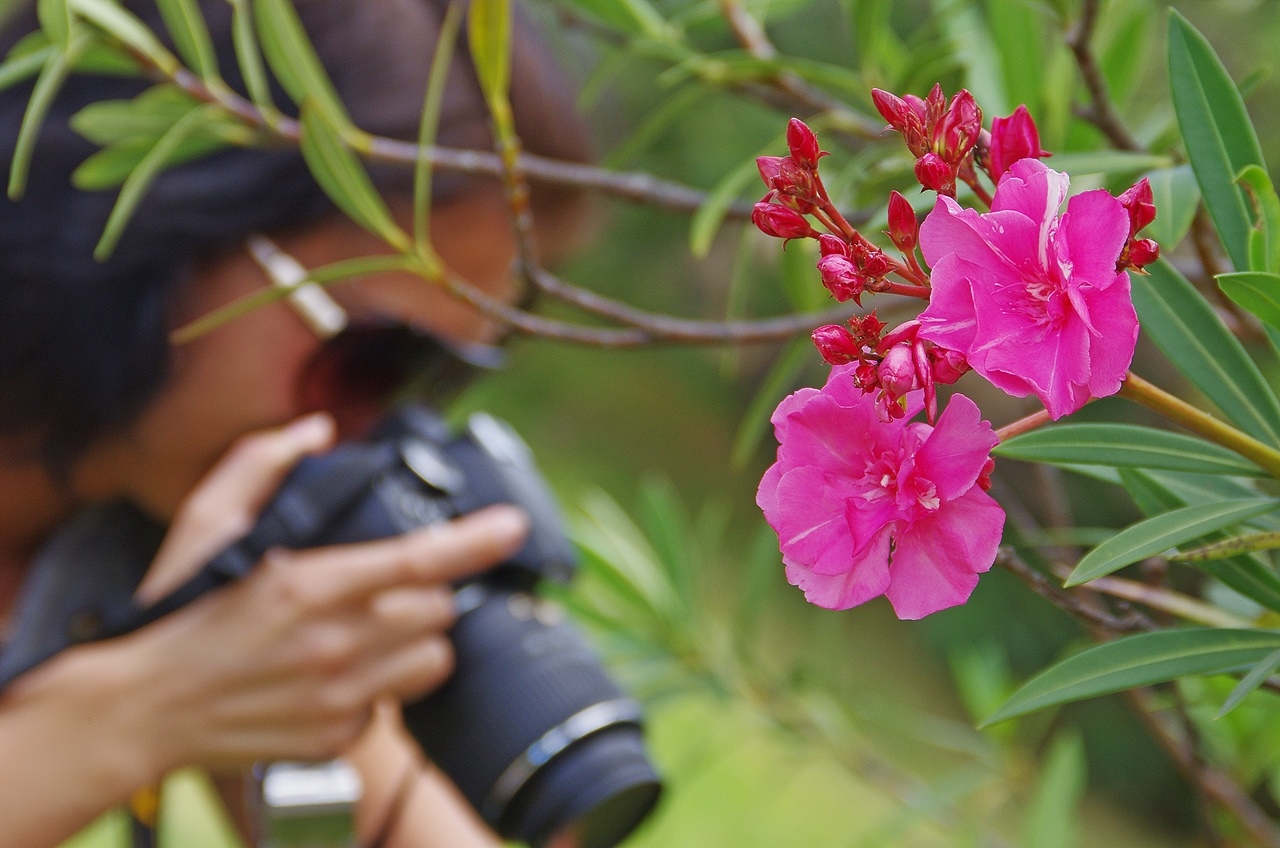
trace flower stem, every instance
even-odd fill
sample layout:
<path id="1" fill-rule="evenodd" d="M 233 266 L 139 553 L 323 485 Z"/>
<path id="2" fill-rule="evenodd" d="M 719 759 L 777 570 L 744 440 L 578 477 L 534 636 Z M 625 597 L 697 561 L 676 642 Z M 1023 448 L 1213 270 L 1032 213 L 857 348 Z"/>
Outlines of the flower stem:
<path id="1" fill-rule="evenodd" d="M 1214 442 L 1232 450 L 1256 463 L 1274 477 L 1280 478 L 1280 452 L 1237 429 L 1220 421 L 1207 413 L 1168 393 L 1129 371 L 1121 387 L 1119 394 L 1156 412 L 1198 434 Z"/>
<path id="2" fill-rule="evenodd" d="M 1014 437 L 1035 429 L 1053 421 L 1046 410 L 1042 409 L 996 430 L 995 434 L 1000 441 L 1004 442 Z"/>

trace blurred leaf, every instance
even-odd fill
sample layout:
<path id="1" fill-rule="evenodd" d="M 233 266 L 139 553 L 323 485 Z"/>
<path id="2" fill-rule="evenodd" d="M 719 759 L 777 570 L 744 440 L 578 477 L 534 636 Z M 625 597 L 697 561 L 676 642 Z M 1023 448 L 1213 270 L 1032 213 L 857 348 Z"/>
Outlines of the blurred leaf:
<path id="1" fill-rule="evenodd" d="M 37 51 L 16 56 L 12 54 L 0 66 L 0 92 L 37 75 L 49 62 L 51 57 L 59 52 L 56 48 L 50 45 L 46 45 Z"/>
<path id="2" fill-rule="evenodd" d="M 72 16 L 67 0 L 37 0 L 36 9 L 41 28 L 53 44 L 64 50 L 67 46 L 72 26 Z"/>
<path id="3" fill-rule="evenodd" d="M 309 102 L 303 104 L 301 115 L 301 150 L 311 172 L 325 192 L 343 212 L 359 224 L 399 250 L 406 250 L 410 243 L 408 236 L 399 228 L 360 162 L 342 140 L 320 111 L 310 108 Z"/>
<path id="4" fill-rule="evenodd" d="M 1257 689 L 1280 668 L 1280 649 L 1259 662 L 1239 683 L 1233 690 L 1222 706 L 1216 717 L 1221 718 L 1238 706 L 1246 697 Z"/>
<path id="5" fill-rule="evenodd" d="M 965 87 L 971 92 L 985 115 L 1003 116 L 1013 112 L 1001 75 L 1000 56 L 986 23 L 976 7 L 961 0 L 933 0 L 933 5 L 954 52 L 959 57 L 965 72 Z"/>
<path id="6" fill-rule="evenodd" d="M 109 258 L 143 196 L 180 146 L 185 141 L 204 123 L 220 113 L 222 108 L 215 104 L 208 104 L 191 110 L 174 123 L 154 144 L 147 154 L 141 159 L 125 181 L 94 252 L 94 258 L 101 262 Z"/>
<path id="7" fill-rule="evenodd" d="M 1143 3 L 1111 4 L 1099 18 L 1099 31 L 1095 39 L 1095 54 L 1111 98 L 1122 110 L 1143 81 L 1152 27 L 1150 7 Z"/>
<path id="8" fill-rule="evenodd" d="M 133 14 L 112 0 L 68 0 L 72 12 L 95 25 L 144 57 L 167 75 L 172 75 L 181 67 L 177 58 L 170 53 L 152 31 Z"/>
<path id="9" fill-rule="evenodd" d="M 114 143 L 95 153 L 80 164 L 72 174 L 72 182 L 79 189 L 85 191 L 96 191 L 120 186 L 137 167 L 154 147 L 156 139 L 152 137 L 135 137 Z M 200 158 L 226 147 L 231 142 L 210 132 L 203 132 L 199 129 L 184 139 L 171 151 L 165 163 L 165 167 L 170 167 Z"/>
<path id="10" fill-rule="evenodd" d="M 89 104 L 71 117 L 70 125 L 81 136 L 98 145 L 106 145 L 127 138 L 156 138 L 165 133 L 177 121 L 202 104 L 185 91 L 172 84 L 160 84 L 146 90 L 131 100 L 102 100 Z"/>
<path id="11" fill-rule="evenodd" d="M 1051 706 L 1168 681 L 1184 676 L 1228 673 L 1250 667 L 1280 648 L 1280 630 L 1195 628 L 1162 630 L 1125 637 L 1084 650 L 1046 669 L 1022 687 L 984 723 L 990 725 Z"/>
<path id="12" fill-rule="evenodd" d="M 157 5 L 180 56 L 184 59 L 190 69 L 204 80 L 216 79 L 219 74 L 215 50 L 202 14 L 195 0 L 157 0 Z"/>
<path id="13" fill-rule="evenodd" d="M 733 466 L 738 469 L 745 468 L 757 451 L 768 430 L 772 413 L 780 401 L 792 388 L 803 369 L 818 357 L 809 338 L 798 338 L 791 341 L 774 363 L 760 385 L 740 421 L 731 456 Z"/>
<path id="14" fill-rule="evenodd" d="M 1093 151 L 1056 153 L 1045 163 L 1056 170 L 1068 173 L 1074 177 L 1095 174 L 1124 174 L 1171 167 L 1173 162 L 1169 157 L 1160 155 L 1116 150 Z"/>
<path id="15" fill-rule="evenodd" d="M 810 239 L 791 241 L 781 252 L 779 263 L 783 292 L 791 308 L 798 312 L 817 312 L 833 304 L 831 296 L 822 284 L 815 266 L 819 257 L 817 241 Z"/>
<path id="16" fill-rule="evenodd" d="M 238 66 L 251 100 L 268 120 L 278 116 L 278 110 L 273 100 L 255 29 L 253 12 L 249 6 L 250 0 L 229 0 L 232 7 L 232 38 Z"/>
<path id="17" fill-rule="evenodd" d="M 602 165 L 607 168 L 619 168 L 630 162 L 640 153 L 650 147 L 657 138 L 670 126 L 675 123 L 690 109 L 708 96 L 710 90 L 703 86 L 691 85 L 680 88 L 652 109 L 641 123 L 629 136 L 604 158 Z"/>
<path id="18" fill-rule="evenodd" d="M 34 86 L 15 141 L 8 186 L 8 196 L 13 200 L 19 200 L 25 192 L 32 154 L 42 126 L 53 102 L 75 63 L 77 57 L 87 43 L 87 37 L 80 33 L 73 33 L 65 51 L 51 53 L 45 61 Z"/>
<path id="19" fill-rule="evenodd" d="M 566 0 L 572 5 L 580 9 L 592 17 L 627 34 L 636 35 L 646 34 L 652 37 L 665 38 L 671 34 L 671 29 L 663 16 L 656 6 L 648 0 Z"/>
<path id="20" fill-rule="evenodd" d="M 702 552 L 698 549 L 697 540 L 687 511 L 671 481 L 665 477 L 650 477 L 640 487 L 640 513 L 646 535 L 658 554 L 658 563 L 664 567 L 686 617 L 694 608 L 694 577 Z"/>
<path id="21" fill-rule="evenodd" d="M 1192 224 L 1200 202 L 1200 190 L 1190 165 L 1181 165 L 1173 168 L 1161 168 L 1145 174 L 1150 183 L 1157 212 L 1156 218 L 1146 229 L 1146 233 L 1167 251 L 1174 249 L 1184 239 Z"/>
<path id="22" fill-rule="evenodd" d="M 294 102 L 300 107 L 307 102 L 312 110 L 322 113 L 329 126 L 339 130 L 347 130 L 351 125 L 350 118 L 327 73 L 315 52 L 295 9 L 289 0 L 252 0 L 256 16 L 257 31 L 263 53 L 270 68 Z"/>
<path id="23" fill-rule="evenodd" d="M 1235 424 L 1256 438 L 1273 445 L 1280 443 L 1280 402 L 1240 343 L 1226 328 L 1208 303 L 1172 265 L 1162 259 L 1147 268 L 1149 275 L 1134 275 L 1132 281 L 1133 298 L 1144 331 L 1160 348 L 1174 365 Z"/>
<path id="24" fill-rule="evenodd" d="M 1028 0 L 986 0 L 986 18 L 999 57 L 1004 88 L 1009 109 L 1024 103 L 1035 115 L 1044 77 L 1043 60 L 1046 38 L 1039 4 Z M 986 112 L 988 121 L 997 114 Z"/>
<path id="25" fill-rule="evenodd" d="M 1199 438 L 1168 431 L 1134 425 L 1089 423 L 1060 425 L 1036 430 L 1001 443 L 993 452 L 998 456 L 1057 464 L 1081 464 L 1090 463 L 1123 467 L 1154 468 L 1198 473 L 1261 476 L 1264 472 L 1254 464 L 1228 449 Z"/>
<path id="26" fill-rule="evenodd" d="M 1012 693 L 1015 687 L 1005 652 L 996 641 L 988 641 L 978 645 L 969 645 L 952 652 L 948 658 L 950 667 L 958 692 L 970 718 L 976 722 L 995 711 Z M 1000 728 L 1000 735 L 1007 741 L 1014 728 Z"/>
<path id="27" fill-rule="evenodd" d="M 468 21 L 469 44 L 475 68 L 484 94 L 496 122 L 501 124 L 509 120 L 507 102 L 511 70 L 510 62 L 511 42 L 511 12 L 509 0 L 473 0 L 469 6 Z"/>
<path id="28" fill-rule="evenodd" d="M 1269 498 L 1226 500 L 1211 504 L 1186 507 L 1149 518 L 1127 527 L 1111 539 L 1095 548 L 1082 558 L 1064 585 L 1074 586 L 1111 573 L 1123 567 L 1182 544 L 1237 524 L 1255 516 L 1280 508 L 1280 500 Z"/>
<path id="29" fill-rule="evenodd" d="M 891 20 L 892 4 L 876 0 L 844 0 L 848 16 L 851 22 L 852 35 L 861 73 L 874 87 L 896 86 L 907 58 L 905 46 L 892 27 Z"/>
<path id="30" fill-rule="evenodd" d="M 1084 745 L 1079 732 L 1063 731 L 1054 737 L 1041 769 L 1026 816 L 1024 848 L 1071 848 L 1077 844 L 1077 823 L 1079 819 L 1079 809 L 1087 782 L 1087 764 Z"/>
<path id="31" fill-rule="evenodd" d="M 1250 269 L 1256 271 L 1280 273 L 1280 199 L 1267 172 L 1257 165 L 1249 165 L 1240 172 L 1236 180 L 1246 188 L 1256 217 L 1254 225 L 1249 234 L 1249 245 Z"/>
<path id="32" fill-rule="evenodd" d="M 1220 288 L 1233 301 L 1271 327 L 1280 329 L 1280 275 L 1250 271 L 1217 275 L 1216 279 Z"/>
<path id="33" fill-rule="evenodd" d="M 731 204 L 738 199 L 752 182 L 759 179 L 759 172 L 754 159 L 742 163 L 728 174 L 713 188 L 692 218 L 690 225 L 690 251 L 697 259 L 705 258 Z"/>
<path id="34" fill-rule="evenodd" d="M 462 3 L 450 3 L 441 24 L 426 87 L 417 141 L 418 148 L 414 174 L 413 208 L 414 212 L 414 240 L 419 256 L 431 255 L 430 225 L 433 173 L 433 168 L 428 156 L 428 147 L 435 144 L 440 116 L 445 96 L 445 87 L 464 10 Z"/>
<path id="35" fill-rule="evenodd" d="M 1169 14 L 1168 59 L 1173 99 L 1182 135 L 1206 205 L 1235 268 L 1242 270 L 1248 268 L 1247 242 L 1250 221 L 1244 193 L 1235 182 L 1236 175 L 1249 165 L 1265 166 L 1258 140 L 1238 90 L 1207 40 L 1177 11 L 1171 9 Z"/>

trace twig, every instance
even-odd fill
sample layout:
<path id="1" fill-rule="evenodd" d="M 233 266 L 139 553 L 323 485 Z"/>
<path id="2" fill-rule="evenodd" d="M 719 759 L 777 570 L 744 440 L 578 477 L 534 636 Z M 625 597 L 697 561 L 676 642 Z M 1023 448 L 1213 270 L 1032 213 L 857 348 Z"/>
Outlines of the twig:
<path id="1" fill-rule="evenodd" d="M 1123 616 L 1113 615 L 1095 602 L 1089 602 L 1085 593 L 1079 590 L 1067 590 L 1060 587 L 1047 576 L 1024 562 L 1011 548 L 1002 547 L 997 554 L 995 565 L 1005 569 L 1021 580 L 1039 595 L 1086 624 L 1101 629 L 1111 636 L 1119 634 L 1145 632 L 1153 628 L 1152 623 L 1138 612 L 1130 611 Z"/>
<path id="2" fill-rule="evenodd" d="M 1108 137 L 1113 146 L 1123 150 L 1137 151 L 1142 149 L 1123 123 L 1110 98 L 1102 72 L 1093 53 L 1090 42 L 1096 25 L 1101 4 L 1099 0 L 1084 0 L 1079 21 L 1066 36 L 1066 44 L 1074 56 L 1091 99 L 1091 106 L 1077 111 L 1079 116 L 1093 124 Z"/>

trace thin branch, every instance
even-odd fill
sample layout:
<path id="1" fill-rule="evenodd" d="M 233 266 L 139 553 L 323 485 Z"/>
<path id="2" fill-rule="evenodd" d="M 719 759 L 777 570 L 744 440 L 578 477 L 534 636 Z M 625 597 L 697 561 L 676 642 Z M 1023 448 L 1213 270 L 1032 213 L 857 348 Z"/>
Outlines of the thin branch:
<path id="1" fill-rule="evenodd" d="M 1079 116 L 1093 124 L 1108 137 L 1113 146 L 1123 150 L 1137 151 L 1142 149 L 1123 123 L 1111 99 L 1101 70 L 1095 57 L 1090 43 L 1096 26 L 1101 4 L 1100 0 L 1084 0 L 1079 21 L 1066 36 L 1066 44 L 1074 56 L 1091 99 L 1091 105 L 1078 111 Z"/>
<path id="2" fill-rule="evenodd" d="M 1064 590 L 1046 575 L 1025 563 L 1011 548 L 1002 547 L 997 554 L 995 565 L 1005 569 L 1018 578 L 1036 593 L 1087 625 L 1099 628 L 1111 636 L 1119 634 L 1144 632 L 1153 629 L 1154 625 L 1144 616 L 1134 611 L 1129 611 L 1123 616 L 1117 616 L 1107 611 L 1095 602 L 1088 601 L 1086 594 L 1080 590 Z"/>

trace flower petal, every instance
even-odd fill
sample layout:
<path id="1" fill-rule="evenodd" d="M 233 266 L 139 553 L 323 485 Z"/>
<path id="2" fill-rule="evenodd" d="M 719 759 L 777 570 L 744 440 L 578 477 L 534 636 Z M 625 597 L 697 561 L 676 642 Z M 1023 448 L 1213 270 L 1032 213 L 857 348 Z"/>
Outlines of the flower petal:
<path id="1" fill-rule="evenodd" d="M 787 581 L 803 590 L 807 601 L 821 607 L 838 610 L 850 608 L 883 594 L 890 583 L 889 562 L 890 528 L 884 528 L 874 539 L 860 559 L 852 563 L 848 570 L 840 574 L 823 575 L 789 558 L 784 558 Z"/>
<path id="2" fill-rule="evenodd" d="M 1106 289 L 1116 278 L 1116 263 L 1128 238 L 1129 220 L 1126 212 L 1118 200 L 1102 188 L 1071 197 L 1059 233 L 1066 240 L 1071 265 L 1071 281 L 1074 286 L 1087 282 L 1099 289 Z"/>
<path id="3" fill-rule="evenodd" d="M 982 421 L 980 409 L 965 395 L 954 394 L 934 427 L 915 456 L 916 471 L 933 483 L 943 504 L 960 497 L 974 486 L 998 440 L 989 422 Z"/>

